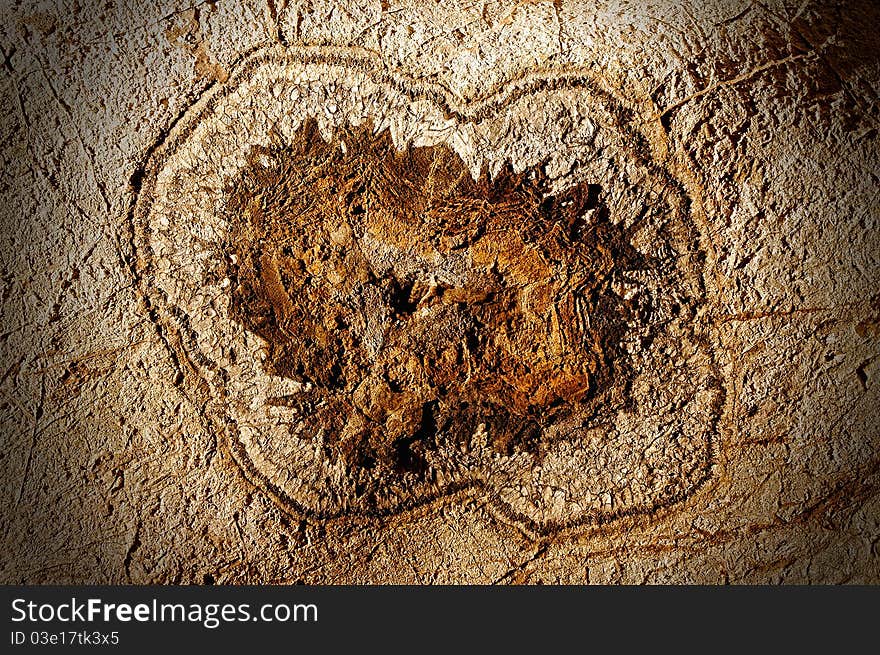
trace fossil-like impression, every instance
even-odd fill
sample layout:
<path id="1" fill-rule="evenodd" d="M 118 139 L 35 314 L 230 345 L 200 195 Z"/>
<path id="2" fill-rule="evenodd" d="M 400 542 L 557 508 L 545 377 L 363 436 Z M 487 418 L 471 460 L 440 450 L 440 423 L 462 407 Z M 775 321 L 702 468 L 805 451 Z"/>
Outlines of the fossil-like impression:
<path id="1" fill-rule="evenodd" d="M 257 149 L 229 192 L 229 237 L 219 254 L 228 256 L 227 278 L 232 281 L 231 316 L 267 342 L 267 373 L 308 384 L 308 391 L 270 398 L 269 402 L 302 410 L 297 429 L 315 435 L 324 430 L 327 457 L 343 457 L 349 467 L 377 468 L 386 482 L 398 471 L 427 471 L 426 449 L 435 449 L 438 438 L 465 447 L 479 433 L 503 453 L 519 448 L 538 450 L 543 429 L 591 400 L 614 382 L 624 388 L 629 375 L 620 343 L 628 324 L 649 314 L 646 297 L 623 298 L 612 290 L 612 280 L 651 266 L 626 241 L 623 231 L 609 222 L 597 202 L 598 189 L 584 183 L 559 196 L 549 195 L 540 170 L 514 174 L 507 167 L 492 179 L 486 174 L 475 181 L 456 154 L 443 145 L 396 151 L 387 130 L 377 135 L 366 125 L 325 142 L 310 119 L 292 144 Z"/>
<path id="2" fill-rule="evenodd" d="M 193 374 L 185 380 L 227 442 L 246 476 L 288 510 L 311 519 L 395 513 L 458 493 L 471 493 L 529 532 L 542 533 L 653 511 L 685 499 L 712 473 L 712 435 L 723 395 L 704 336 L 700 242 L 690 218 L 691 200 L 667 172 L 651 161 L 640 135 L 628 127 L 626 112 L 584 79 L 535 79 L 471 107 L 458 107 L 440 91 L 372 71 L 369 60 L 342 53 L 274 54 L 253 55 L 223 88 L 202 99 L 157 147 L 148 162 L 132 217 L 134 245 L 146 303 Z"/>

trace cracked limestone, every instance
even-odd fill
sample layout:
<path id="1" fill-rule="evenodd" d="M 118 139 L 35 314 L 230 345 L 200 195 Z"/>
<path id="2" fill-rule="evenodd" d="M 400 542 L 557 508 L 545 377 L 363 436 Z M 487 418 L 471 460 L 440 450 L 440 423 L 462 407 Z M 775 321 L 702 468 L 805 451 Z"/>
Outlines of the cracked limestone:
<path id="1" fill-rule="evenodd" d="M 468 3 L 165 3 L 158 12 L 118 2 L 97 13 L 69 4 L 4 7 L 0 30 L 4 68 L 0 140 L 4 162 L 0 287 L 3 298 L 0 385 L 4 505 L 0 572 L 5 582 L 877 582 L 880 565 L 880 509 L 877 423 L 880 322 L 878 216 L 877 8 L 871 4 L 717 2 L 705 3 Z M 398 402 L 391 395 L 357 396 L 353 385 L 324 383 L 322 399 L 352 404 L 381 429 L 349 430 L 351 451 L 291 436 L 290 407 L 264 401 L 294 395 L 307 378 L 272 379 L 263 364 L 268 332 L 228 312 L 231 284 L 248 273 L 227 268 L 228 246 L 232 183 L 261 149 L 291 145 L 306 119 L 314 119 L 321 144 L 368 123 L 396 147 L 453 154 L 471 177 L 546 174 L 544 199 L 591 185 L 601 191 L 582 207 L 607 228 L 593 244 L 592 293 L 570 293 L 572 311 L 558 329 L 533 300 L 503 307 L 523 309 L 520 331 L 496 327 L 479 337 L 516 363 L 541 371 L 543 354 L 525 356 L 516 334 L 568 334 L 586 314 L 574 307 L 630 307 L 628 346 L 608 362 L 636 374 L 626 385 L 596 384 L 610 398 L 601 412 L 588 403 L 552 412 L 553 397 L 516 401 L 513 379 L 486 393 L 512 408 L 519 430 L 535 411 L 553 418 L 529 434 L 494 425 L 497 409 L 470 423 L 447 409 L 464 397 L 453 375 L 446 396 L 424 384 Z M 401 245 L 420 238 L 372 224 L 352 232 L 372 268 L 395 272 L 358 288 L 389 311 L 363 323 L 363 337 L 394 314 L 407 338 L 418 340 L 416 310 L 447 317 L 450 333 L 498 315 L 467 267 L 481 260 L 475 245 L 445 251 L 444 232 L 414 260 Z M 537 234 L 586 235 L 549 202 L 533 223 Z M 538 299 L 525 255 L 492 283 Z M 396 424 L 406 440 L 448 420 L 450 428 L 400 448 L 382 441 Z M 387 355 L 372 371 L 440 375 L 426 363 L 409 367 Z M 609 366 L 599 355 L 572 360 L 583 382 Z M 328 350 L 303 352 L 285 346 L 289 362 L 323 362 Z M 277 287 L 250 284 L 281 311 L 287 306 Z M 274 260 L 289 289 L 298 288 L 292 262 Z M 429 467 L 450 484 L 445 494 L 426 475 Z M 578 330 L 610 348 L 611 333 Z M 239 260 L 257 247 L 241 238 Z M 468 221 L 491 226 L 491 212 Z M 535 395 L 526 374 L 515 382 Z M 444 305 L 463 289 L 465 303 Z M 507 253 L 486 243 L 482 253 Z"/>

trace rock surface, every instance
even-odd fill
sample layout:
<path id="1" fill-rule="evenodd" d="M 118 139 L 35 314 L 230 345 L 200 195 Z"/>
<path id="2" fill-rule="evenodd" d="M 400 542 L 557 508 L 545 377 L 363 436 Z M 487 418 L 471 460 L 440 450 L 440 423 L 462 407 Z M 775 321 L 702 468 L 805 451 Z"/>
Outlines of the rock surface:
<path id="1" fill-rule="evenodd" d="M 880 345 L 879 10 L 875 3 L 755 2 L 466 3 L 220 2 L 146 9 L 133 3 L 9 5 L 2 7 L 2 147 L 0 389 L 4 513 L 0 519 L 0 580 L 9 583 L 435 583 L 880 582 Z M 413 185 L 407 200 L 358 211 L 318 208 L 315 242 L 282 238 L 303 225 L 302 213 L 271 199 L 271 156 L 285 152 L 315 119 L 309 143 L 320 152 L 359 152 L 343 135 L 375 133 L 384 145 L 372 168 L 393 171 L 389 157 L 415 157 L 386 189 Z M 418 180 L 441 180 L 443 203 L 423 200 Z M 353 310 L 340 316 L 319 298 L 344 291 Z M 243 231 L 248 220 L 265 227 L 267 206 L 286 232 Z M 331 177 L 302 191 L 325 199 L 338 191 Z M 435 344 L 438 352 L 412 361 L 403 356 Z M 481 414 L 457 409 L 485 399 Z M 376 310 L 357 325 L 360 308 Z"/>

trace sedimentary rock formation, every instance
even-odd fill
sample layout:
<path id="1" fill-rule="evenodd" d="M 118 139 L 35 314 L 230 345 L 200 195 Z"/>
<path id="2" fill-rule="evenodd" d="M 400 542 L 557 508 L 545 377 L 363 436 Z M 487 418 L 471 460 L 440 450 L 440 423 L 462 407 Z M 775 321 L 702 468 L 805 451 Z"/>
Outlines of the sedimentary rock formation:
<path id="1" fill-rule="evenodd" d="M 153 11 L 121 4 L 90 15 L 75 7 L 3 9 L 3 208 L 0 406 L 5 493 L 0 571 L 5 582 L 878 582 L 880 535 L 878 451 L 878 115 L 877 8 L 867 2 L 838 7 L 806 2 L 791 7 L 725 0 L 712 3 L 590 7 L 566 2 L 395 5 L 215 3 Z"/>

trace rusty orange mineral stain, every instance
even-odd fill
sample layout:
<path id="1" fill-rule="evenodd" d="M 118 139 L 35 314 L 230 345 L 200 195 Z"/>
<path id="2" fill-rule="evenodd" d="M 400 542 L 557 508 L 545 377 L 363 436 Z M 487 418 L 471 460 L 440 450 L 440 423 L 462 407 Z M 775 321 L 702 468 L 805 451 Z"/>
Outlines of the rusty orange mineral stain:
<path id="1" fill-rule="evenodd" d="M 628 243 L 624 232 L 607 219 L 596 186 L 583 184 L 552 196 L 541 168 L 517 173 L 508 167 L 492 178 L 486 173 L 475 181 L 457 154 L 444 145 L 396 150 L 387 131 L 374 135 L 370 125 L 340 129 L 328 143 L 319 134 L 314 121 L 306 121 L 293 142 L 252 149 L 248 165 L 230 186 L 226 208 L 231 226 L 224 249 L 231 285 L 231 317 L 267 342 L 266 372 L 312 385 L 306 394 L 272 399 L 275 404 L 299 407 L 306 430 L 324 433 L 329 456 L 360 467 L 420 472 L 424 453 L 443 439 L 469 444 L 474 435 L 484 435 L 498 451 L 537 450 L 544 428 L 585 404 L 595 402 L 600 390 L 624 383 L 629 371 L 619 341 L 640 308 L 611 291 L 612 275 L 647 265 Z"/>

